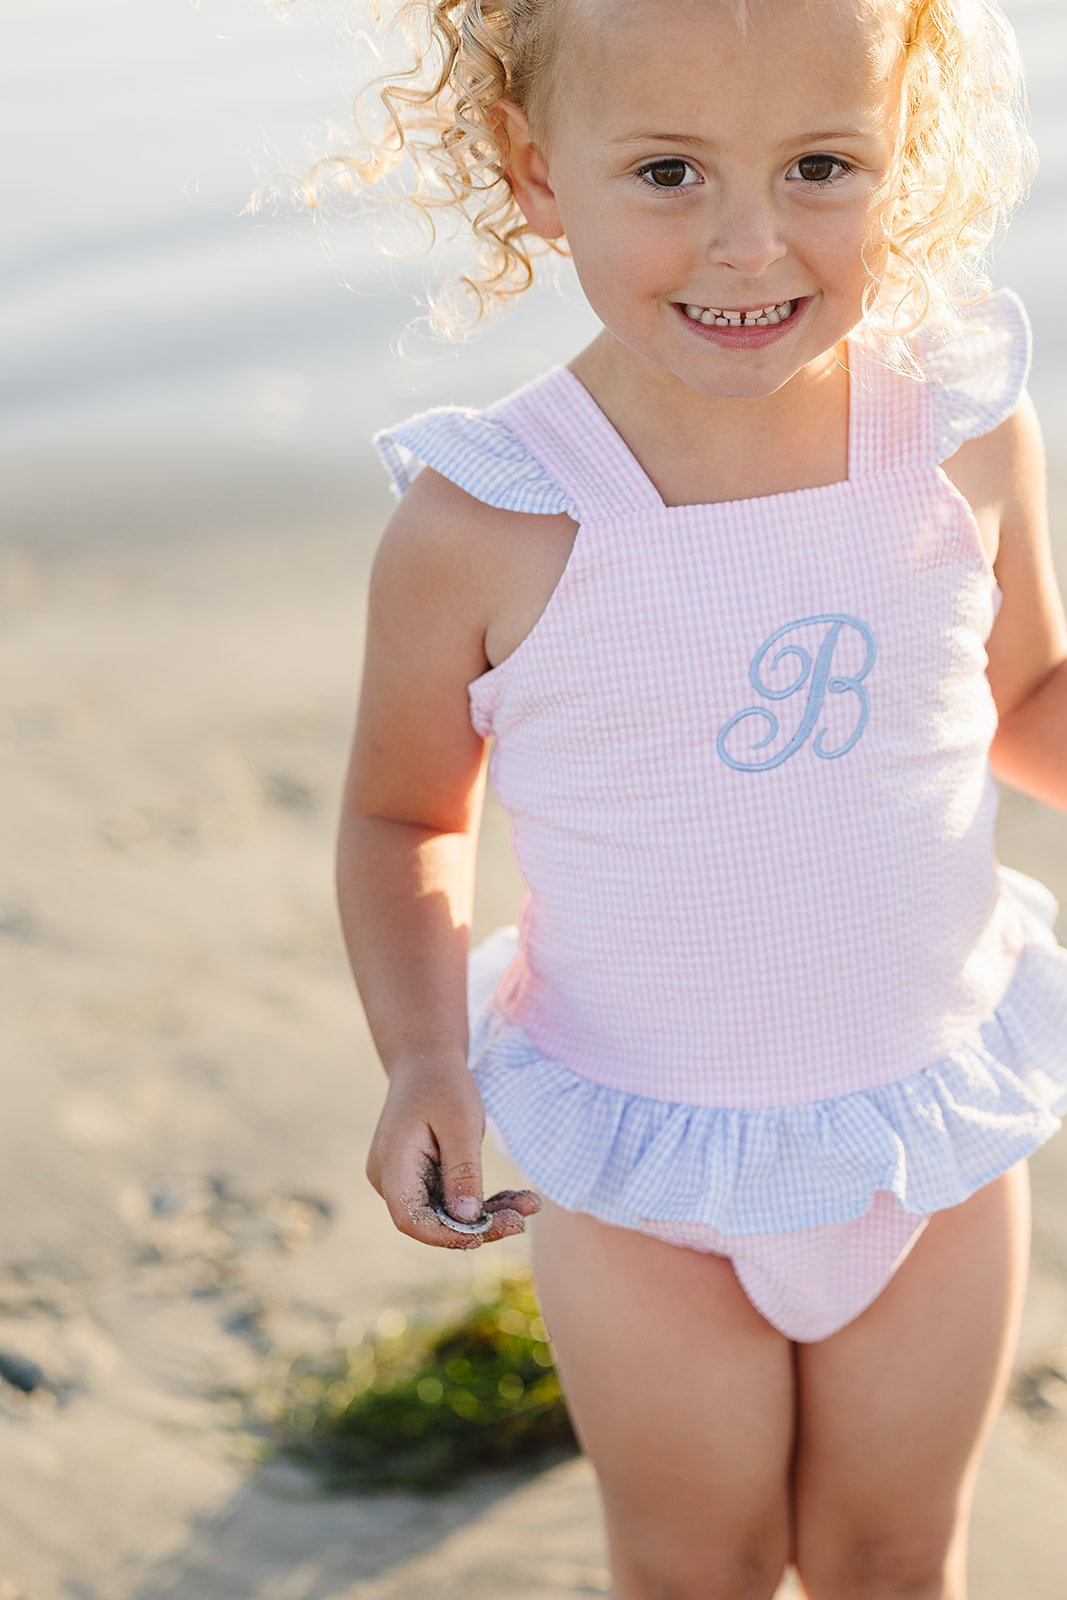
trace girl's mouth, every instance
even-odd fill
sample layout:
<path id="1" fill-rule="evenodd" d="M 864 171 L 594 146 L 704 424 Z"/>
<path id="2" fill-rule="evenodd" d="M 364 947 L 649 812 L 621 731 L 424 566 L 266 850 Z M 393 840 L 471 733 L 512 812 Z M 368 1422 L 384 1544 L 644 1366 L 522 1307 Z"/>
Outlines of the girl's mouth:
<path id="1" fill-rule="evenodd" d="M 690 336 L 734 354 L 759 351 L 789 337 L 792 330 L 801 323 L 813 298 L 808 296 L 767 305 L 735 309 L 729 308 L 703 307 L 695 304 L 674 302 L 674 311 Z"/>
<path id="2" fill-rule="evenodd" d="M 689 304 L 682 306 L 685 315 L 691 321 L 720 328 L 759 328 L 774 327 L 788 320 L 795 312 L 799 303 L 796 299 L 758 308 L 742 310 L 712 308 Z"/>

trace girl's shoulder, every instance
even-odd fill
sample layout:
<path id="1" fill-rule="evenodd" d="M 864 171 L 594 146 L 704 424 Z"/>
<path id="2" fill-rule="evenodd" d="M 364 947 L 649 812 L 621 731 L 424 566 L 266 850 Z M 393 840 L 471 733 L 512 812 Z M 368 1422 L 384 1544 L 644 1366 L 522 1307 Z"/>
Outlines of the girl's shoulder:
<path id="1" fill-rule="evenodd" d="M 986 554 L 994 566 L 1003 592 L 1007 570 L 1000 558 L 1003 549 L 1033 549 L 1044 522 L 1044 467 L 1039 425 L 1025 389 L 1031 353 L 1030 325 L 1019 299 L 1008 291 L 1001 291 L 965 311 L 959 333 L 951 339 L 916 346 L 929 386 L 931 428 L 938 462 L 973 512 Z"/>
<path id="2" fill-rule="evenodd" d="M 569 497 L 506 420 L 514 395 L 483 411 L 465 407 L 438 407 L 376 433 L 374 440 L 398 497 L 406 493 L 424 465 L 478 501 L 501 511 L 547 515 L 574 515 L 575 509 Z M 518 393 L 524 395 L 540 387 L 549 387 L 558 374 L 554 371 Z"/>
<path id="3" fill-rule="evenodd" d="M 472 637 L 476 633 L 490 668 L 506 658 L 531 631 L 558 585 L 571 554 L 578 519 L 570 498 L 503 418 L 515 396 L 486 412 L 462 408 L 437 408 L 382 431 L 374 438 L 401 501 L 379 546 L 378 569 L 391 572 L 397 593 L 435 590 L 436 600 L 452 610 Z"/>
<path id="4" fill-rule="evenodd" d="M 948 460 L 968 441 L 990 434 L 1016 411 L 1024 391 L 1031 359 L 1031 336 L 1028 318 L 1018 297 L 1010 290 L 1001 290 L 961 312 L 960 327 L 951 337 L 936 340 L 918 335 L 915 351 L 922 373 L 929 386 L 932 430 L 938 461 Z"/>

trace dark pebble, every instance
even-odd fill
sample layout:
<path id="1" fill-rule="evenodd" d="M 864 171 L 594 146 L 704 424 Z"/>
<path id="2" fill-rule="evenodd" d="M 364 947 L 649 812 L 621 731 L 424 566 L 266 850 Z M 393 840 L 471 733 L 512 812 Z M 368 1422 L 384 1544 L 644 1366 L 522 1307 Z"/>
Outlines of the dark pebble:
<path id="1" fill-rule="evenodd" d="M 171 1216 L 179 1214 L 187 1208 L 187 1195 L 177 1184 L 159 1183 L 150 1191 L 150 1203 L 154 1215 Z"/>
<path id="2" fill-rule="evenodd" d="M 33 1361 L 0 1351 L 0 1378 L 23 1393 L 28 1394 L 32 1393 L 42 1385 L 44 1377 L 42 1369 Z"/>

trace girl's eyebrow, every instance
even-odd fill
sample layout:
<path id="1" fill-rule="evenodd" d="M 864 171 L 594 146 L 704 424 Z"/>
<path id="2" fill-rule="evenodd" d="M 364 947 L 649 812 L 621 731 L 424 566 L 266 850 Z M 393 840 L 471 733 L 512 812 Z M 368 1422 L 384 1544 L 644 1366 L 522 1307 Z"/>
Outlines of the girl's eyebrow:
<path id="1" fill-rule="evenodd" d="M 839 140 L 870 139 L 878 136 L 875 131 L 861 126 L 801 133 L 789 142 L 800 144 L 832 143 Z"/>
<path id="2" fill-rule="evenodd" d="M 650 132 L 637 131 L 616 136 L 609 142 L 615 145 L 651 141 L 657 141 L 672 144 L 704 145 L 708 142 L 698 135 L 690 134 Z"/>
<path id="3" fill-rule="evenodd" d="M 857 127 L 849 127 L 798 133 L 780 142 L 790 145 L 814 145 L 822 143 L 832 143 L 842 140 L 869 139 L 877 136 L 869 128 Z M 616 145 L 645 142 L 661 142 L 673 145 L 705 146 L 710 142 L 701 135 L 669 132 L 647 132 L 639 131 L 616 136 L 610 142 Z"/>

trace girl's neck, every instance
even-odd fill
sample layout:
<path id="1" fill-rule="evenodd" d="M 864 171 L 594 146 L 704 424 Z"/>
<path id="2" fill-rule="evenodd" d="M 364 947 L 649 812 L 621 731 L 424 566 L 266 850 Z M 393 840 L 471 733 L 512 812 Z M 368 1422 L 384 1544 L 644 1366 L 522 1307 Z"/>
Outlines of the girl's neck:
<path id="1" fill-rule="evenodd" d="M 569 367 L 604 412 L 668 505 L 700 504 L 765 496 L 839 482 L 848 476 L 849 381 L 844 346 L 803 371 L 777 392 L 755 399 L 706 396 L 684 384 L 674 374 L 633 354 L 604 332 L 571 363 Z"/>

